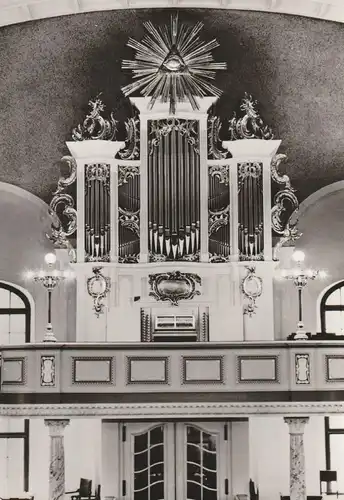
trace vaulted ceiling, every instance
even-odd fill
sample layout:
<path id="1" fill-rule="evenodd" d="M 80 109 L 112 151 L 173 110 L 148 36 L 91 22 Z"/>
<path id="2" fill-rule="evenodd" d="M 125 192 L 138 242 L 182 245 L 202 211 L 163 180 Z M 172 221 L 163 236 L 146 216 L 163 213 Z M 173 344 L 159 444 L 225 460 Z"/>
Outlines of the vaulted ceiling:
<path id="1" fill-rule="evenodd" d="M 114 110 L 117 119 L 124 120 L 132 111 L 120 88 L 131 81 L 131 75 L 121 71 L 121 59 L 133 57 L 133 51 L 125 45 L 129 37 L 143 38 L 143 21 L 150 20 L 155 24 L 169 23 L 171 12 L 179 11 L 179 19 L 191 24 L 202 19 L 205 27 L 201 35 L 206 41 L 216 37 L 221 45 L 214 53 L 216 61 L 227 61 L 227 70 L 219 73 L 215 84 L 224 91 L 216 110 L 223 117 L 230 117 L 246 91 L 259 101 L 259 110 L 265 122 L 272 127 L 276 137 L 283 141 L 280 151 L 288 155 L 289 160 L 285 168 L 298 192 L 300 201 L 321 187 L 344 178 L 344 90 L 344 26 L 340 23 L 314 18 L 319 17 L 344 19 L 344 6 L 342 0 L 328 0 L 326 5 L 315 1 L 295 0 L 218 0 L 132 1 L 88 0 L 28 1 L 24 4 L 18 0 L 0 0 L 0 19 L 3 24 L 74 13 L 120 7 L 120 10 L 107 10 L 32 21 L 0 28 L 0 104 L 2 124 L 0 132 L 0 180 L 18 185 L 47 201 L 51 198 L 59 175 L 58 160 L 67 153 L 65 141 L 71 139 L 71 129 L 81 122 L 86 113 L 88 100 L 101 92 L 108 111 Z M 173 9 L 126 9 L 138 5 L 173 6 Z M 12 9 L 25 14 L 18 20 L 5 15 Z M 198 6 L 223 8 L 185 8 Z"/>
<path id="2" fill-rule="evenodd" d="M 98 11 L 118 9 L 159 8 L 208 8 L 219 9 L 265 11 L 306 16 L 340 22 L 344 22 L 344 6 L 342 0 L 57 0 L 0 0 L 0 26 L 45 18 Z"/>

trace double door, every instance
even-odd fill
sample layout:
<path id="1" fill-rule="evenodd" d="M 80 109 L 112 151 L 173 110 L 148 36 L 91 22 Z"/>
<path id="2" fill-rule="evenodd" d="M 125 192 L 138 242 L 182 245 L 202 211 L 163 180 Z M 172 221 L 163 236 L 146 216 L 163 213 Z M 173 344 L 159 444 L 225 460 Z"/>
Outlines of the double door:
<path id="1" fill-rule="evenodd" d="M 229 461 L 230 453 L 227 423 L 219 422 L 146 423 L 125 424 L 122 429 L 124 437 L 123 441 L 121 466 L 122 486 L 122 498 L 133 500 L 225 500 L 229 498 L 230 492 Z"/>

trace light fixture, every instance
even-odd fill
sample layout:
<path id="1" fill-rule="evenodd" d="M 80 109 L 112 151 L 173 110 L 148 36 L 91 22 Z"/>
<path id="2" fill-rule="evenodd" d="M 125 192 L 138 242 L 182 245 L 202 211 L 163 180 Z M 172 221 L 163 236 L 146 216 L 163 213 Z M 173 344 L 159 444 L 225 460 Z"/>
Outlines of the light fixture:
<path id="1" fill-rule="evenodd" d="M 61 271 L 53 267 L 56 262 L 56 255 L 53 253 L 47 253 L 44 258 L 47 267 L 35 271 L 31 270 L 26 273 L 26 279 L 32 279 L 36 282 L 42 284 L 48 293 L 48 320 L 43 340 L 45 342 L 56 342 L 56 338 L 53 331 L 51 316 L 51 303 L 52 291 L 64 280 L 73 277 L 73 273 L 69 270 Z"/>
<path id="2" fill-rule="evenodd" d="M 293 253 L 292 259 L 296 262 L 296 268 L 281 271 L 281 276 L 285 279 L 291 280 L 296 287 L 298 292 L 298 318 L 297 329 L 293 340 L 307 340 L 308 336 L 305 330 L 303 319 L 302 298 L 302 292 L 310 280 L 314 280 L 317 278 L 325 278 L 327 273 L 323 270 L 317 270 L 304 268 L 302 264 L 305 259 L 304 251 L 298 250 Z"/>

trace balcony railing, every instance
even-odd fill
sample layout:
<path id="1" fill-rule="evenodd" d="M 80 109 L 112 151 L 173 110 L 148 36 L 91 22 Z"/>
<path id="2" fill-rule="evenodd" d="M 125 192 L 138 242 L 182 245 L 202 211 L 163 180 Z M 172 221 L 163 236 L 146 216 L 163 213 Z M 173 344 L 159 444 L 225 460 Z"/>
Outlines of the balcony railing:
<path id="1" fill-rule="evenodd" d="M 0 403 L 5 404 L 103 403 L 183 401 L 238 402 L 343 401 L 344 379 L 344 342 L 282 342 L 265 343 L 203 343 L 181 344 L 110 344 L 106 343 L 30 344 L 19 346 L 2 346 L 0 350 L 2 359 Z"/>

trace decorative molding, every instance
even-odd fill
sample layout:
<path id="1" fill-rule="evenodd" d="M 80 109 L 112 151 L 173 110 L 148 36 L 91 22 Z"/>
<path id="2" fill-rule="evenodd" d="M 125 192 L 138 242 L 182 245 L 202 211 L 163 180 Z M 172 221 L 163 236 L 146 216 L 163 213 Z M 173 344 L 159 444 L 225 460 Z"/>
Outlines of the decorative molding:
<path id="1" fill-rule="evenodd" d="M 261 356 L 257 355 L 257 356 L 250 355 L 246 356 L 237 356 L 237 363 L 238 383 L 279 383 L 279 373 L 278 356 Z M 273 369 L 274 373 L 273 373 L 272 377 L 243 377 L 243 362 L 249 362 L 252 361 L 273 361 Z"/>
<path id="2" fill-rule="evenodd" d="M 48 356 L 41 356 L 40 367 L 40 385 L 43 387 L 54 387 L 56 382 L 56 368 L 55 355 L 50 355 Z"/>
<path id="3" fill-rule="evenodd" d="M 255 274 L 256 268 L 253 266 L 245 266 L 247 270 L 247 274 L 245 278 L 243 278 L 241 285 L 242 292 L 248 300 L 248 303 L 245 304 L 243 309 L 244 313 L 251 317 L 255 313 L 256 307 L 257 309 L 256 300 L 262 295 L 263 289 L 263 283 L 262 279 Z"/>
<path id="4" fill-rule="evenodd" d="M 257 101 L 253 100 L 252 96 L 245 92 L 245 95 L 240 106 L 241 111 L 245 113 L 242 118 L 237 118 L 235 112 L 232 118 L 229 122 L 228 130 L 230 135 L 230 140 L 233 141 L 243 139 L 260 139 L 269 140 L 274 138 L 271 128 L 264 124 L 256 108 Z"/>
<path id="5" fill-rule="evenodd" d="M 103 275 L 101 271 L 104 267 L 93 267 L 92 271 L 95 275 L 87 279 L 87 288 L 88 294 L 92 297 L 94 304 L 93 308 L 97 317 L 104 312 L 104 305 L 103 300 L 105 299 L 111 288 L 111 282 L 110 278 Z"/>
<path id="6" fill-rule="evenodd" d="M 84 384 L 82 385 L 95 384 L 107 384 L 111 385 L 114 384 L 114 359 L 112 356 L 106 357 L 97 357 L 72 357 L 72 384 L 77 385 Z M 104 379 L 98 378 L 99 379 L 91 378 L 84 378 L 80 379 L 78 375 L 78 368 L 77 364 L 86 363 L 90 363 L 99 364 L 100 361 L 105 364 L 107 369 L 107 373 Z"/>
<path id="7" fill-rule="evenodd" d="M 326 382 L 344 382 L 344 355 L 325 355 L 325 372 Z M 330 372 L 333 370 L 333 365 L 331 369 L 331 362 L 335 362 L 336 361 L 340 361 L 341 363 L 340 369 L 340 373 L 338 376 Z"/>
<path id="8" fill-rule="evenodd" d="M 105 119 L 101 114 L 105 108 L 104 104 L 98 97 L 89 101 L 90 110 L 82 124 L 80 124 L 72 130 L 72 138 L 74 141 L 95 140 L 103 140 L 110 141 L 114 140 L 117 130 L 117 121 L 115 120 L 112 111 L 109 119 Z"/>
<path id="9" fill-rule="evenodd" d="M 196 289 L 197 285 L 201 285 L 201 278 L 197 274 L 189 273 L 184 273 L 177 271 L 163 273 L 153 274 L 149 275 L 149 284 L 151 288 L 149 295 L 153 297 L 158 301 L 169 301 L 172 305 L 177 306 L 180 300 L 190 300 L 202 293 Z"/>
<path id="10" fill-rule="evenodd" d="M 1 385 L 5 386 L 6 385 L 26 385 L 27 361 L 27 357 L 17 357 L 15 358 L 2 358 L 2 366 L 1 381 Z M 19 372 L 16 377 L 17 378 L 11 379 L 6 379 L 6 370 L 9 369 L 11 364 L 14 368 L 15 363 L 19 370 Z"/>
<path id="11" fill-rule="evenodd" d="M 310 362 L 310 355 L 308 354 L 295 354 L 295 378 L 296 384 L 310 384 L 311 379 Z"/>
<path id="12" fill-rule="evenodd" d="M 189 384 L 196 384 L 200 385 L 205 384 L 224 384 L 224 356 L 182 356 L 182 385 Z M 187 374 L 188 367 L 188 363 L 193 363 L 202 362 L 206 365 L 209 362 L 218 362 L 218 368 L 219 374 L 218 378 L 188 378 L 188 372 Z M 210 375 L 205 366 L 204 366 L 206 376 Z"/>
<path id="13" fill-rule="evenodd" d="M 112 418 L 131 418 L 135 416 L 142 418 L 181 417 L 190 418 L 190 416 L 205 417 L 222 417 L 257 415 L 287 415 L 294 416 L 315 415 L 344 414 L 344 402 L 328 402 L 319 401 L 315 402 L 258 403 L 235 403 L 231 402 L 217 403 L 164 403 L 124 404 L 120 403 L 112 404 L 45 404 L 40 405 L 34 404 L 30 405 L 20 404 L 0 404 L 0 416 L 14 416 L 33 417 L 37 416 L 61 418 L 81 416 L 108 416 Z"/>
<path id="14" fill-rule="evenodd" d="M 129 356 L 126 358 L 127 364 L 127 384 L 141 384 L 145 385 L 149 384 L 169 384 L 169 370 L 170 358 L 166 356 L 162 357 L 136 356 Z M 133 363 L 138 362 L 143 362 L 151 363 L 158 361 L 163 363 L 163 367 L 164 373 L 162 379 L 147 379 L 143 378 L 139 380 L 133 378 Z"/>

